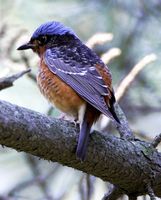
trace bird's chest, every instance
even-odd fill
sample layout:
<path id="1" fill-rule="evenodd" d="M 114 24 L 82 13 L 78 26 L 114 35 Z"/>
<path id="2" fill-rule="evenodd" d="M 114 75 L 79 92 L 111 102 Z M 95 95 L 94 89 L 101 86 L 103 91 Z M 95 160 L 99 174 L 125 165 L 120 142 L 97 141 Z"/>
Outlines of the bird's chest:
<path id="1" fill-rule="evenodd" d="M 41 61 L 37 78 L 38 85 L 43 95 L 55 106 L 62 111 L 75 117 L 79 116 L 78 115 L 79 108 L 80 108 L 83 103 L 84 105 L 84 100 L 69 86 L 53 73 L 50 71 L 43 61 Z"/>

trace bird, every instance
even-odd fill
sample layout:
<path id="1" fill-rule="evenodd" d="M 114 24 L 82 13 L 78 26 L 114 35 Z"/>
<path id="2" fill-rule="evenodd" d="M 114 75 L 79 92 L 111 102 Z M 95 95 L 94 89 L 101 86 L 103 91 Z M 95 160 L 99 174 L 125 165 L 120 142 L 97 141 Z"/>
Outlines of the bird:
<path id="1" fill-rule="evenodd" d="M 76 157 L 82 161 L 84 161 L 86 157 L 86 153 L 89 141 L 89 137 L 93 126 L 98 120 L 102 113 L 118 124 L 120 124 L 120 121 L 115 111 L 114 106 L 115 102 L 116 102 L 112 85 L 112 77 L 108 67 L 107 67 L 96 53 L 85 45 L 73 30 L 60 22 L 54 21 L 49 21 L 39 26 L 34 32 L 28 42 L 18 47 L 17 50 L 25 50 L 30 49 L 38 55 L 40 59 L 40 63 L 38 69 L 37 82 L 41 92 L 50 102 L 62 112 L 72 116 L 80 123 L 80 129 L 76 151 Z"/>

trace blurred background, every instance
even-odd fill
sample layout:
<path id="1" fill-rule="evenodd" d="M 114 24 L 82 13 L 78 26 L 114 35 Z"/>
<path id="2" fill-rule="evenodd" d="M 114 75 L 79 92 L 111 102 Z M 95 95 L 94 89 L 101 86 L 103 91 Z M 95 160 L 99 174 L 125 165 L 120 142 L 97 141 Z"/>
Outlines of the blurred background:
<path id="1" fill-rule="evenodd" d="M 21 44 L 28 41 L 34 30 L 42 23 L 53 20 L 60 21 L 74 29 L 77 34 L 89 47 L 93 48 L 109 67 L 112 73 L 113 79 L 113 83 L 119 102 L 127 117 L 130 125 L 137 137 L 150 141 L 161 131 L 161 42 L 161 0 L 137 0 L 133 1 L 129 0 L 37 0 L 0 0 L 0 77 L 5 77 L 19 72 L 30 67 L 33 71 L 29 74 L 24 76 L 16 81 L 13 87 L 4 90 L 0 92 L 0 99 L 49 115 L 56 117 L 60 115 L 59 111 L 52 107 L 39 92 L 35 79 L 38 63 L 38 57 L 30 51 L 25 52 L 19 52 L 15 49 Z M 23 200 L 23 199 L 40 200 L 100 200 L 108 190 L 109 184 L 104 182 L 97 178 L 85 174 L 73 169 L 45 161 L 24 153 L 19 153 L 14 150 L 5 147 L 0 149 L 0 199 Z M 101 123 L 97 126 L 104 132 L 110 132 L 115 133 L 115 131 L 106 118 L 103 117 Z M 133 79 L 132 83 L 128 83 L 121 96 L 121 91 L 120 84 L 128 75 Z M 146 195 L 137 199 L 149 199 Z M 127 199 L 126 196 L 121 199 Z"/>

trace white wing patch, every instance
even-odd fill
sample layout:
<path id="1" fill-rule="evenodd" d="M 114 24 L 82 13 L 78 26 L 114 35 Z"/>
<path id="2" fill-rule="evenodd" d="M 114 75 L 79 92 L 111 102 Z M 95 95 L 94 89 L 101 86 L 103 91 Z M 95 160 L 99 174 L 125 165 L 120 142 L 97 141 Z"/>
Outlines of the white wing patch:
<path id="1" fill-rule="evenodd" d="M 63 70 L 59 68 L 57 68 L 57 70 L 62 72 L 66 74 L 72 75 L 76 75 L 85 76 L 87 74 L 87 70 L 86 70 L 79 72 L 72 72 Z"/>
<path id="2" fill-rule="evenodd" d="M 54 54 L 51 53 L 53 52 L 49 49 L 45 52 L 48 54 L 47 58 L 49 59 L 45 60 L 47 64 L 48 65 L 52 67 L 54 69 L 55 73 L 58 71 L 68 75 L 74 75 L 85 76 L 87 73 L 88 72 L 86 68 L 84 67 L 78 68 L 78 67 L 76 68 L 75 66 L 71 67 L 67 62 L 64 66 L 64 62 L 60 59 L 54 58 Z"/>

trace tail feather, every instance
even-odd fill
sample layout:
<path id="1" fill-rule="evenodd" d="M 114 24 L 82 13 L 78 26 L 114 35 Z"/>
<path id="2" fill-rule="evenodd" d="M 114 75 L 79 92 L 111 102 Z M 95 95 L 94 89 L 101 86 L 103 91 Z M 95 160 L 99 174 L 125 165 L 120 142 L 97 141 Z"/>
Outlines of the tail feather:
<path id="1" fill-rule="evenodd" d="M 88 143 L 90 132 L 91 127 L 90 122 L 89 124 L 85 118 L 84 118 L 81 128 L 79 135 L 78 143 L 77 147 L 76 154 L 79 159 L 83 161 L 85 158 L 86 151 L 87 149 Z"/>

